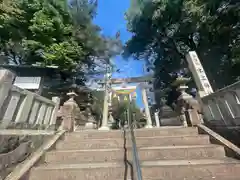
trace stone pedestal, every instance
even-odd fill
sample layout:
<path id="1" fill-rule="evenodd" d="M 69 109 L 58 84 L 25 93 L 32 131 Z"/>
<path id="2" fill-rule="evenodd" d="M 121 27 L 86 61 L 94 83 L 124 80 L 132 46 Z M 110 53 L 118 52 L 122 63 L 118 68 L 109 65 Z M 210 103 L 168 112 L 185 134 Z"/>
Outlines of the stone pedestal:
<path id="1" fill-rule="evenodd" d="M 108 131 L 111 129 L 107 126 L 102 126 L 97 130 Z"/>
<path id="2" fill-rule="evenodd" d="M 85 124 L 85 129 L 96 129 L 97 126 L 95 126 L 97 125 L 92 122 L 89 122 Z"/>
<path id="3" fill-rule="evenodd" d="M 192 99 L 188 99 L 187 106 L 187 112 L 185 113 L 188 113 L 187 118 L 188 118 L 187 120 L 191 126 L 197 126 L 199 124 L 203 123 L 202 114 L 201 104 L 195 99 L 193 97 Z"/>
<path id="4" fill-rule="evenodd" d="M 144 127 L 144 128 L 149 129 L 149 128 L 153 128 L 153 126 L 148 124 L 147 123 Z"/>
<path id="5" fill-rule="evenodd" d="M 154 114 L 155 117 L 156 127 L 160 127 L 160 125 L 159 112 L 157 110 Z"/>
<path id="6" fill-rule="evenodd" d="M 115 120 L 112 115 L 112 114 L 111 110 L 109 113 L 109 117 L 108 122 L 109 127 L 113 128 L 114 124 L 116 123 Z"/>
<path id="7" fill-rule="evenodd" d="M 85 129 L 96 129 L 97 127 L 95 119 L 92 114 L 89 114 L 88 117 L 88 121 L 85 125 Z"/>
<path id="8" fill-rule="evenodd" d="M 91 104 L 89 103 L 88 102 L 86 111 L 87 115 L 88 121 L 85 125 L 85 129 L 96 129 L 97 128 L 96 121 L 93 115 L 92 114 Z"/>

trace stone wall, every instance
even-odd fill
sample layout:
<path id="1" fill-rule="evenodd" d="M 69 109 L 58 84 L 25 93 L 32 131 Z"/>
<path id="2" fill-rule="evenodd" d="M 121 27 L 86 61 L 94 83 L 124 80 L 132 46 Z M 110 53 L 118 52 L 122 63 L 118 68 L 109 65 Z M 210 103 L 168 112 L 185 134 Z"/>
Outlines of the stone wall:
<path id="1" fill-rule="evenodd" d="M 46 135 L 36 134 L 32 135 L 30 134 L 28 135 L 0 135 L 0 141 L 1 145 L 0 150 L 0 179 L 4 179 L 16 166 L 17 165 L 23 161 L 28 157 L 37 149 L 47 140 L 53 136 L 50 134 Z"/>

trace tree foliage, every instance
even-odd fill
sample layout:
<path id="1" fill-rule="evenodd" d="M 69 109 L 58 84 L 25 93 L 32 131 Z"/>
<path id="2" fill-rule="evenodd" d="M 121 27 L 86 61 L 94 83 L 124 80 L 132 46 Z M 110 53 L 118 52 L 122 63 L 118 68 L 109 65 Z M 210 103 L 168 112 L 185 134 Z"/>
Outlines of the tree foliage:
<path id="1" fill-rule="evenodd" d="M 122 100 L 119 101 L 117 97 L 116 97 L 112 99 L 112 111 L 113 117 L 117 120 L 126 120 L 126 113 L 128 109 L 132 112 L 130 113 L 135 113 L 135 119 L 137 122 L 141 120 L 144 117 L 142 113 L 137 105 L 135 100 L 132 100 L 132 102 L 129 101 L 128 96 L 122 96 Z M 126 97 L 127 99 L 123 98 Z"/>
<path id="2" fill-rule="evenodd" d="M 21 64 L 33 64 L 37 62 L 41 63 L 44 65 L 57 65 L 63 70 L 69 71 L 76 70 L 88 69 L 94 65 L 97 58 L 107 63 L 108 59 L 115 55 L 109 48 L 109 44 L 114 43 L 118 45 L 120 44 L 119 39 L 100 36 L 100 28 L 93 24 L 93 19 L 96 13 L 97 1 L 79 0 L 66 1 L 64 0 L 3 0 L 0 4 L 0 33 L 1 37 L 0 41 L 1 47 L 0 49 L 2 58 L 8 63 Z"/>
<path id="3" fill-rule="evenodd" d="M 155 84 L 157 88 L 163 89 L 169 86 L 173 79 L 176 73 L 187 73 L 187 65 L 185 59 L 186 53 L 190 50 L 195 50 L 199 55 L 208 76 L 214 88 L 219 88 L 236 81 L 240 75 L 240 52 L 239 48 L 240 42 L 240 2 L 237 0 L 142 0 L 140 1 L 132 0 L 134 6 L 131 6 L 126 15 L 129 30 L 134 35 L 126 44 L 124 55 L 128 57 L 131 55 L 138 59 L 146 59 L 154 62 L 155 67 L 154 69 L 157 80 Z"/>

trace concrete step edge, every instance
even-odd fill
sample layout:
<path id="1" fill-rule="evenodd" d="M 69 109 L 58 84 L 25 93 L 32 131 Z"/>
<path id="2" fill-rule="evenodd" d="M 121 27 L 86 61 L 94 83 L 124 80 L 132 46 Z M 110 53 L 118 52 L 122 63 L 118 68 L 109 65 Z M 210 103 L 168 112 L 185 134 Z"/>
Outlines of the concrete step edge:
<path id="1" fill-rule="evenodd" d="M 136 140 L 147 139 L 155 139 L 170 138 L 189 138 L 187 137 L 197 138 L 199 137 L 206 138 L 210 136 L 206 135 L 201 135 L 198 134 L 194 135 L 183 135 L 177 136 L 179 135 L 165 136 L 161 136 L 145 137 L 136 137 Z M 120 137 L 116 138 L 108 138 L 100 139 L 102 138 L 98 139 L 91 139 L 91 141 L 105 141 L 120 140 L 124 140 L 122 136 L 122 138 Z M 89 139 L 81 139 L 81 143 L 82 142 L 88 141 L 89 143 Z M 76 142 L 77 139 L 73 139 L 72 141 L 68 141 L 71 142 Z M 64 142 L 64 141 L 65 140 L 61 141 Z"/>
<path id="2" fill-rule="evenodd" d="M 36 170 L 40 169 L 43 170 L 45 169 L 48 170 L 53 170 L 70 169 L 90 169 L 107 168 L 124 168 L 124 162 L 99 162 L 95 163 L 91 163 L 67 164 L 44 164 L 37 167 L 32 168 Z"/>
<path id="3" fill-rule="evenodd" d="M 188 138 L 189 137 L 196 138 L 200 137 L 205 138 L 210 136 L 208 135 L 200 134 L 202 135 L 198 134 L 195 134 L 197 135 L 179 135 L 165 136 L 160 136 L 146 137 L 136 137 L 136 140 L 141 139 L 161 139 L 165 138 L 163 139 L 168 138 Z"/>
<path id="4" fill-rule="evenodd" d="M 160 130 L 175 129 L 182 129 L 197 130 L 197 127 L 192 127 L 176 126 L 166 126 L 162 127 L 155 127 L 148 129 L 143 129 L 145 128 L 139 129 L 134 130 L 136 131 L 151 131 Z M 101 134 L 102 132 L 102 134 L 107 133 L 121 133 L 124 131 L 122 130 L 111 130 L 107 131 L 91 130 L 77 130 L 73 132 L 70 134 L 75 133 L 97 133 Z M 69 134 L 68 132 L 67 134 Z"/>
<path id="5" fill-rule="evenodd" d="M 59 152 L 60 153 L 64 153 L 64 152 L 68 153 L 75 152 L 104 152 L 119 151 L 123 151 L 123 148 L 110 148 L 106 149 L 89 149 L 73 150 L 69 149 L 71 150 L 53 150 L 46 153 L 49 154 L 54 154 Z"/>
<path id="6" fill-rule="evenodd" d="M 110 133 L 119 133 L 120 134 L 124 132 L 121 130 L 112 130 L 106 131 L 92 130 L 76 130 L 76 131 L 69 133 L 65 134 L 67 135 L 72 134 L 80 134 L 78 133 L 82 134 L 97 133 L 101 134 Z"/>
<path id="7" fill-rule="evenodd" d="M 240 163 L 236 160 L 228 158 L 224 158 L 222 159 L 200 159 L 182 160 L 165 160 L 149 161 L 145 161 L 141 162 L 141 164 L 142 168 L 146 167 L 150 167 L 157 166 L 157 167 L 162 166 L 183 166 L 200 165 L 215 165 L 228 164 L 226 165 L 233 164 L 239 164 L 240 166 Z"/>
<path id="8" fill-rule="evenodd" d="M 178 167 L 191 166 L 195 166 L 220 165 L 240 165 L 238 161 L 226 158 L 224 159 L 217 159 L 189 160 L 170 160 L 150 161 L 143 161 L 141 162 L 141 166 L 142 168 L 161 167 L 170 167 L 168 166 L 174 167 L 174 166 Z M 35 170 L 54 170 L 73 169 L 85 169 L 114 168 L 124 168 L 125 166 L 124 162 L 99 162 L 97 163 L 88 163 L 68 164 L 45 164 L 32 168 Z"/>
<path id="9" fill-rule="evenodd" d="M 197 134 L 198 131 L 196 127 L 176 127 L 172 126 L 174 127 L 156 127 L 149 129 L 136 129 L 135 132 L 154 132 L 164 130 L 162 131 L 171 130 L 187 130 L 185 131 L 189 130 L 191 132 L 196 131 Z M 105 134 L 110 133 L 122 135 L 124 133 L 123 130 L 119 130 L 105 131 L 89 130 L 85 130 L 83 131 L 75 131 L 71 133 L 68 133 L 64 136 L 72 136 L 82 134 L 90 134 L 90 133 Z"/>
<path id="10" fill-rule="evenodd" d="M 137 129 L 134 131 L 150 131 L 154 130 L 152 131 L 157 130 L 165 130 L 171 129 L 175 129 L 179 130 L 177 129 L 192 130 L 197 130 L 197 127 L 191 127 L 177 126 L 164 126 L 162 127 L 155 127 L 148 129 Z"/>
<path id="11" fill-rule="evenodd" d="M 167 149 L 171 150 L 174 149 L 172 150 L 185 149 L 191 149 L 206 148 L 213 148 L 217 149 L 219 148 L 223 148 L 223 146 L 219 145 L 209 144 L 205 144 L 207 145 L 184 145 L 168 146 L 159 146 L 143 147 L 139 147 L 138 150 L 167 150 Z"/>
<path id="12" fill-rule="evenodd" d="M 139 146 L 138 151 L 151 150 L 171 150 L 186 149 L 190 149 L 207 148 L 215 148 L 213 149 L 224 148 L 220 145 L 207 144 L 205 145 L 198 145 L 180 146 L 158 146 L 144 147 L 140 147 Z M 119 151 L 123 151 L 123 148 L 109 148 L 107 149 L 88 149 L 74 150 L 68 149 L 70 150 L 53 150 L 46 153 L 49 154 L 54 154 L 59 152 L 60 153 L 64 153 L 64 152 L 68 153 L 75 152 L 104 152 Z"/>

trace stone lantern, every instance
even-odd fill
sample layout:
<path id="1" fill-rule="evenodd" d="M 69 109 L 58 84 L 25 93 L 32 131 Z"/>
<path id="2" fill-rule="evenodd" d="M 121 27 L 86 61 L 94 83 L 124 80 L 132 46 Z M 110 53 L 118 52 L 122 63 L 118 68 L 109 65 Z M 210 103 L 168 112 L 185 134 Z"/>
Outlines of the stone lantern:
<path id="1" fill-rule="evenodd" d="M 188 89 L 188 86 L 186 85 L 191 79 L 192 78 L 187 78 L 180 76 L 172 83 L 172 87 L 173 86 L 177 87 L 177 90 L 182 94 L 178 97 L 177 102 L 176 109 L 175 109 L 179 116 L 179 120 L 181 121 L 183 126 L 187 127 L 188 125 L 186 115 L 186 104 L 188 100 L 193 98 L 192 96 L 186 93 L 186 89 Z"/>
<path id="2" fill-rule="evenodd" d="M 176 107 L 177 112 L 179 115 L 180 121 L 182 122 L 183 126 L 196 126 L 196 125 L 201 123 L 202 122 L 202 118 L 201 113 L 202 113 L 200 104 L 199 104 L 197 100 L 193 98 L 194 97 L 185 92 L 188 87 L 186 84 L 192 79 L 190 78 L 178 77 L 173 84 L 174 85 L 178 87 L 177 90 L 181 92 L 181 95 L 178 97 L 177 102 L 177 109 Z"/>

